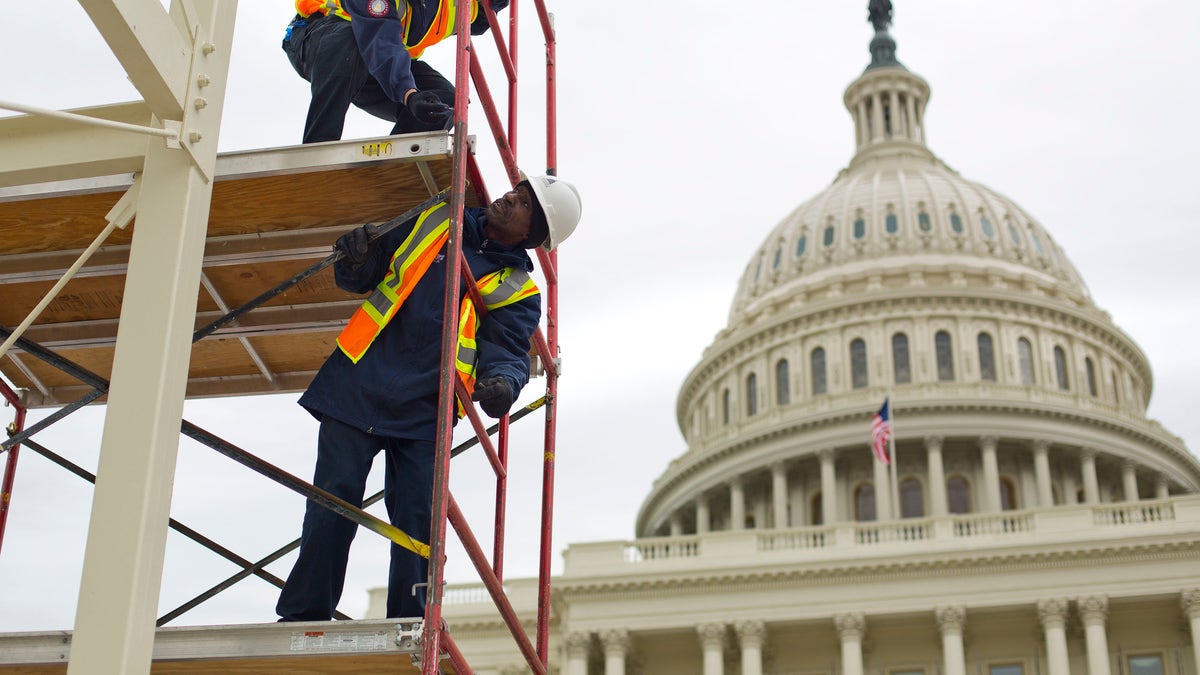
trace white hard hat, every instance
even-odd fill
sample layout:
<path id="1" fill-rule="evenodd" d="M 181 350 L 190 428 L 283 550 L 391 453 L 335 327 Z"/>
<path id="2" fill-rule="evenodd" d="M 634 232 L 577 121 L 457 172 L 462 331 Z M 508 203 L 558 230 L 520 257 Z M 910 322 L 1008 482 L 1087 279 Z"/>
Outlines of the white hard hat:
<path id="1" fill-rule="evenodd" d="M 582 204 L 578 191 L 573 184 L 552 175 L 528 177 L 522 171 L 521 178 L 528 184 L 541 208 L 547 224 L 548 235 L 541 248 L 551 251 L 568 238 L 576 228 L 580 220 Z"/>

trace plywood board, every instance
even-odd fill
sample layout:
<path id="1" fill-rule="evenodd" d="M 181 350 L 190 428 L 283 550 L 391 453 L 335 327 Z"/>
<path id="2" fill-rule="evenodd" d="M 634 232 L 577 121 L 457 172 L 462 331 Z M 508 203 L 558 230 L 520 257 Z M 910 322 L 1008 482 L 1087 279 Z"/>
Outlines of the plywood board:
<path id="1" fill-rule="evenodd" d="M 325 143 L 220 155 L 218 159 L 205 252 L 202 284 L 197 295 L 199 328 L 327 257 L 337 236 L 363 223 L 386 221 L 415 206 L 449 184 L 452 170 L 449 134 L 432 133 L 362 141 Z M 335 337 L 361 299 L 337 289 L 329 268 L 296 285 L 193 347 L 187 396 L 219 396 L 303 390 L 334 346 Z M 19 324 L 106 224 L 106 215 L 133 180 L 129 175 L 0 189 L 0 325 L 11 328 Z M 30 327 L 25 337 L 109 380 L 131 238 L 139 225 L 135 219 L 127 229 L 115 231 Z M 0 371 L 23 392 L 24 403 L 30 407 L 63 405 L 87 393 L 90 388 L 19 349 L 0 359 Z M 479 201 L 469 189 L 468 205 Z"/>

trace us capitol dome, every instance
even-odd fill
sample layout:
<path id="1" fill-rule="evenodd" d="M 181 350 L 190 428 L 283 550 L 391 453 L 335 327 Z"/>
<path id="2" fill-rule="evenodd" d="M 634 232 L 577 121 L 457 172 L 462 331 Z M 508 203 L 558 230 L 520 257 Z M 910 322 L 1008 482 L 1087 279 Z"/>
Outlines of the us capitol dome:
<path id="1" fill-rule="evenodd" d="M 658 480 L 637 518 L 640 536 L 882 519 L 926 516 L 1168 496 L 1200 490 L 1200 467 L 1181 441 L 1145 415 L 1154 379 L 1142 350 L 1094 302 L 1081 276 L 1044 226 L 1009 197 L 960 175 L 926 147 L 925 116 L 931 87 L 895 59 L 895 42 L 883 31 L 872 42 L 872 64 L 845 91 L 843 101 L 854 121 L 856 154 L 828 188 L 799 205 L 771 230 L 742 273 L 726 326 L 682 384 L 677 403 L 677 420 L 689 448 Z M 898 500 L 868 449 L 868 421 L 890 394 L 898 459 Z"/>
<path id="2" fill-rule="evenodd" d="M 564 572 L 551 581 L 551 672 L 581 675 L 1200 675 L 1200 464 L 1178 438 L 1145 416 L 1154 380 L 1146 356 L 1093 300 L 1082 278 L 1046 228 L 1011 199 L 950 169 L 924 143 L 929 84 L 896 61 L 888 0 L 870 0 L 872 64 L 845 91 L 844 102 L 854 121 L 856 154 L 828 188 L 802 203 L 770 230 L 745 267 L 724 327 L 682 383 L 675 416 L 688 448 L 665 468 L 640 507 L 633 540 L 572 543 L 564 553 Z M 501 675 L 529 672 L 512 647 L 499 647 L 508 633 L 478 584 L 451 587 L 443 601 L 458 644 L 482 674 Z M 887 465 L 872 454 L 871 419 L 887 399 L 893 416 L 896 463 Z M 539 600 L 536 579 L 508 579 L 504 588 L 528 626 Z M 383 610 L 383 590 L 372 594 L 377 613 Z"/>

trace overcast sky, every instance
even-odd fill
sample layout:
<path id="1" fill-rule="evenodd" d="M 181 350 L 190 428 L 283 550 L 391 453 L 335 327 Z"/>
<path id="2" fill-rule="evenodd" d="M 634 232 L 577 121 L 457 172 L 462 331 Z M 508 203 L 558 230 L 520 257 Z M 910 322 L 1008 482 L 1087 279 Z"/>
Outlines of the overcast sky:
<path id="1" fill-rule="evenodd" d="M 570 543 L 630 538 L 640 501 L 669 461 L 685 449 L 673 415 L 678 386 L 726 320 L 736 281 L 763 238 L 796 205 L 828 186 L 853 153 L 853 128 L 841 94 L 869 62 L 866 0 L 776 0 L 756 5 L 761 16 L 730 16 L 727 2 L 600 4 L 551 0 L 559 36 L 559 174 L 576 182 L 584 195 L 584 219 L 575 237 L 560 250 L 562 361 L 554 533 L 555 569 L 562 569 L 558 552 Z M 1200 380 L 1196 198 L 1200 81 L 1195 72 L 1200 5 L 1191 1 L 895 0 L 897 58 L 932 85 L 926 120 L 928 145 L 953 168 L 1016 201 L 1053 235 L 1085 278 L 1095 300 L 1143 348 L 1156 374 L 1149 414 L 1196 451 L 1200 444 L 1195 387 Z M 28 450 L 22 452 L 0 564 L 0 632 L 72 627 L 92 487 Z M 131 100 L 138 96 L 80 7 L 72 2 L 10 3 L 0 27 L 0 99 L 58 109 Z M 172 516 L 254 560 L 298 536 L 303 499 L 190 441 L 180 447 Z M 307 85 L 292 72 L 278 46 L 291 3 L 247 0 L 240 3 L 220 148 L 233 151 L 298 143 L 307 107 Z M 300 476 L 311 476 L 317 425 L 289 396 L 188 402 L 186 417 Z M 517 425 L 510 487 L 508 577 L 535 575 L 541 424 Z M 542 47 L 531 1 L 522 1 L 523 121 L 517 154 L 527 172 L 545 170 L 541 125 Z M 168 611 L 236 571 L 230 564 L 173 533 L 168 545 L 160 613 Z M 183 617 L 173 625 L 272 621 L 276 589 L 252 578 Z M 104 408 L 92 406 L 35 438 L 92 471 L 96 464 Z M 363 532 L 355 543 L 342 610 L 361 617 L 370 587 L 385 584 L 387 542 Z M 451 484 L 483 540 L 490 537 L 491 485 L 481 453 L 455 459 Z M 345 138 L 386 135 L 390 124 L 354 113 Z M 474 581 L 474 572 L 458 549 L 451 549 L 448 580 Z M 449 44 L 428 51 L 432 64 L 452 74 Z M 492 195 L 506 188 L 495 161 L 485 157 Z M 290 556 L 270 568 L 283 578 L 291 567 Z M 494 63 L 494 46 L 485 38 L 478 51 Z M 495 66 L 490 68 L 492 92 L 502 92 Z M 486 146 L 486 125 L 472 127 Z"/>

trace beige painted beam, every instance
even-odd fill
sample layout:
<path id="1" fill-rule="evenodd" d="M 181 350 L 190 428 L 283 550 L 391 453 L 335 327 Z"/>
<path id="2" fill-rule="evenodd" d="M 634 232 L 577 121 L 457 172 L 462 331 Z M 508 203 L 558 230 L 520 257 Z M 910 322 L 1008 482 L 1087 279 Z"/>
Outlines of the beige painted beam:
<path id="1" fill-rule="evenodd" d="M 75 633 L 68 669 L 70 675 L 149 673 L 192 333 L 212 187 L 206 176 L 214 171 L 237 0 L 197 0 L 186 3 L 197 12 L 198 42 L 211 41 L 215 48 L 198 56 L 196 66 L 210 76 L 203 93 L 210 105 L 189 124 L 201 140 L 185 150 L 154 142 L 148 144 L 119 328 L 75 623 Z M 191 67 L 168 51 L 182 39 L 156 0 L 80 0 L 155 111 L 161 114 L 167 98 L 177 100 L 195 84 L 187 82 Z M 181 0 L 172 0 L 172 15 L 182 11 Z M 148 33 L 169 32 L 172 38 Z M 98 16 L 113 11 L 117 17 Z"/>
<path id="2" fill-rule="evenodd" d="M 102 176 L 141 171 L 148 143 L 164 141 L 135 133 L 113 129 L 99 128 L 82 123 L 36 115 L 23 115 L 0 119 L 0 187 Z M 68 111 L 83 116 L 147 127 L 151 121 L 150 109 L 144 102 L 139 101 L 76 109 Z"/>
<path id="3" fill-rule="evenodd" d="M 78 0 L 87 13 L 128 75 L 131 82 L 160 119 L 179 120 L 182 116 L 184 96 L 187 89 L 192 46 L 190 39 L 181 36 L 175 22 L 158 0 Z"/>

